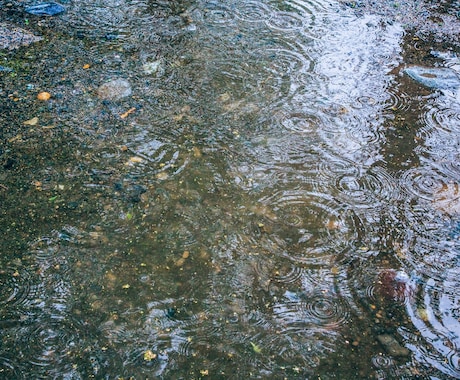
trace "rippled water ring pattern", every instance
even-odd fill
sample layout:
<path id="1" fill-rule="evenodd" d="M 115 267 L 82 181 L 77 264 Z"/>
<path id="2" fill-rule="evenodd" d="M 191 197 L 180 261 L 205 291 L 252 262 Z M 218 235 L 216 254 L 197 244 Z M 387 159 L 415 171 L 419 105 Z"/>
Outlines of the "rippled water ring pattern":
<path id="1" fill-rule="evenodd" d="M 449 179 L 437 170 L 433 168 L 420 167 L 422 168 L 416 168 L 406 171 L 401 179 L 401 184 L 409 193 L 417 198 L 431 201 L 437 198 L 443 193 L 448 191 L 449 187 Z"/>
<path id="2" fill-rule="evenodd" d="M 347 323 L 349 319 L 349 317 L 346 304 L 342 302 L 340 298 L 332 298 L 328 297 L 323 294 L 319 294 L 312 298 L 308 297 L 308 301 L 304 301 L 304 316 L 306 320 L 322 326 L 335 327 L 337 328 Z"/>
<path id="3" fill-rule="evenodd" d="M 2 151 L 1 195 L 12 196 L 18 187 L 26 196 L 20 224 L 15 214 L 4 228 L 18 241 L 32 239 L 26 219 L 45 221 L 39 230 L 47 234 L 22 252 L 5 252 L 0 272 L 1 374 L 11 378 L 405 378 L 429 367 L 439 370 L 432 378 L 459 377 L 459 258 L 458 101 L 443 92 L 415 94 L 398 73 L 406 57 L 402 53 L 404 31 L 397 19 L 390 22 L 383 16 L 366 14 L 370 10 L 352 3 L 319 0 L 197 0 L 192 2 L 144 0 L 66 1 L 68 12 L 48 20 L 30 20 L 30 27 L 46 33 L 46 41 L 30 54 L 46 65 L 32 65 L 34 86 L 54 92 L 49 102 L 36 109 L 40 128 L 24 127 L 22 134 L 7 141 L 8 148 Z M 128 82 L 133 93 L 121 99 L 101 99 L 99 84 L 119 77 Z M 379 343 L 380 333 L 391 334 L 412 355 L 399 359 Z M 76 160 L 53 159 L 54 145 L 36 145 L 35 134 L 45 135 L 44 142 L 63 141 Z M 7 94 L 30 87 L 30 75 L 6 75 Z M 41 146 L 38 172 L 28 172 L 24 160 Z M 22 159 L 13 163 L 2 161 L 4 153 Z M 41 128 L 46 118 L 53 118 L 53 128 Z M 14 102 L 13 111 L 24 111 L 24 102 Z M 67 142 L 67 134 L 75 132 L 77 141 Z"/>
<path id="4" fill-rule="evenodd" d="M 416 354 L 420 356 L 424 362 L 438 368 L 443 372 L 455 378 L 460 377 L 460 358 L 458 352 L 460 345 L 460 341 L 456 332 L 459 328 L 459 315 L 457 306 L 459 301 L 456 288 L 457 286 L 455 279 L 458 275 L 458 269 L 447 271 L 446 279 L 442 282 L 429 279 L 424 287 L 419 290 L 423 293 L 418 295 L 418 303 L 409 304 L 408 311 L 412 321 L 420 333 L 430 344 L 430 349 L 423 347 L 416 347 Z M 408 336 L 408 340 L 413 340 L 415 337 Z M 443 289 L 442 293 L 438 292 L 439 289 Z M 440 360 L 441 356 L 445 360 Z"/>
<path id="5" fill-rule="evenodd" d="M 248 22 L 261 22 L 269 20 L 272 16 L 273 9 L 269 6 L 265 4 L 259 2 L 253 1 L 249 1 L 239 5 L 237 11 L 237 16 L 242 20 Z"/>
<path id="6" fill-rule="evenodd" d="M 25 305 L 31 301 L 36 297 L 38 290 L 38 286 L 34 284 L 33 278 L 28 271 L 23 268 L 13 266 L 4 268 L 0 272 L 0 305 Z"/>
<path id="7" fill-rule="evenodd" d="M 398 198 L 398 190 L 395 184 L 395 179 L 390 176 L 387 172 L 380 168 L 375 168 L 360 176 L 348 175 L 344 175 L 337 178 L 336 182 L 336 186 L 340 193 L 340 197 L 347 201 L 349 203 L 359 207 L 374 207 L 378 201 L 393 202 Z"/>

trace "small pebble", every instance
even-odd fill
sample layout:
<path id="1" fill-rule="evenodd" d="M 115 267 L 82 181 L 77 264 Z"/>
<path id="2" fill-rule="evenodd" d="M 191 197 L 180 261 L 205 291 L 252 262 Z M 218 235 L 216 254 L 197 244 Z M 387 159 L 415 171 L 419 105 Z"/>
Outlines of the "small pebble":
<path id="1" fill-rule="evenodd" d="M 50 99 L 51 98 L 51 94 L 48 92 L 41 92 L 37 95 L 37 99 L 42 101 L 46 101 Z"/>

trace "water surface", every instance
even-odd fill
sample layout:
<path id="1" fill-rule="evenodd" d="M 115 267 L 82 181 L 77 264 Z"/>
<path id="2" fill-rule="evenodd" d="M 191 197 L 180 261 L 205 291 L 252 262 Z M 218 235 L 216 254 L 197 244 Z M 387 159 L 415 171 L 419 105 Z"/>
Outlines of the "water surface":
<path id="1" fill-rule="evenodd" d="M 459 211 L 459 147 L 460 106 L 456 94 L 427 89 L 403 75 L 403 27 L 380 16 L 358 15 L 344 5 L 322 1 L 200 1 L 178 4 L 137 0 L 83 1 L 67 4 L 67 12 L 59 18 L 29 21 L 48 36 L 42 44 L 14 54 L 24 60 L 16 74 L 2 77 L 2 97 L 9 99 L 4 131 L 3 168 L 0 178 L 6 236 L 1 258 L 1 374 L 9 378 L 103 379 L 140 378 L 287 378 L 438 379 L 459 378 Z M 97 97 L 98 85 L 118 77 L 128 80 L 134 94 L 116 102 Z M 54 96 L 48 103 L 36 103 L 36 91 L 49 90 Z M 439 63 L 457 69 L 459 60 L 453 55 Z M 38 126 L 24 126 L 22 122 L 38 115 Z M 396 342 L 397 349 L 381 343 L 385 336 Z M 15 87 L 19 100 L 7 98 Z"/>

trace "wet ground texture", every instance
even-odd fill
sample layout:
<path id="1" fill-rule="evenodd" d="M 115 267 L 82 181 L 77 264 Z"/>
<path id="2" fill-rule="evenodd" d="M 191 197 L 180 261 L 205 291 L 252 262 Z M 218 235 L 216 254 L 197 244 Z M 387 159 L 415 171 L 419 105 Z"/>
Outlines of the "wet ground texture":
<path id="1" fill-rule="evenodd" d="M 458 1 L 220 1 L 156 2 L 143 0 L 63 1 L 57 4 L 0 0 L 0 378 L 11 379 L 206 379 L 258 378 L 263 379 L 460 379 L 460 305 L 459 287 L 460 227 L 460 47 L 460 6 Z"/>

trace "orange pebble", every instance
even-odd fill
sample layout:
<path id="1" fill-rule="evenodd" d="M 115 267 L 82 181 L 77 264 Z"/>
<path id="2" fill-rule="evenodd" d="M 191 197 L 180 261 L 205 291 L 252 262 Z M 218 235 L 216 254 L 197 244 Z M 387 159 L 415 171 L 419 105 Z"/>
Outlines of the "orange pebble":
<path id="1" fill-rule="evenodd" d="M 37 95 L 37 99 L 42 101 L 46 101 L 50 99 L 51 98 L 51 94 L 47 92 L 41 92 Z"/>

